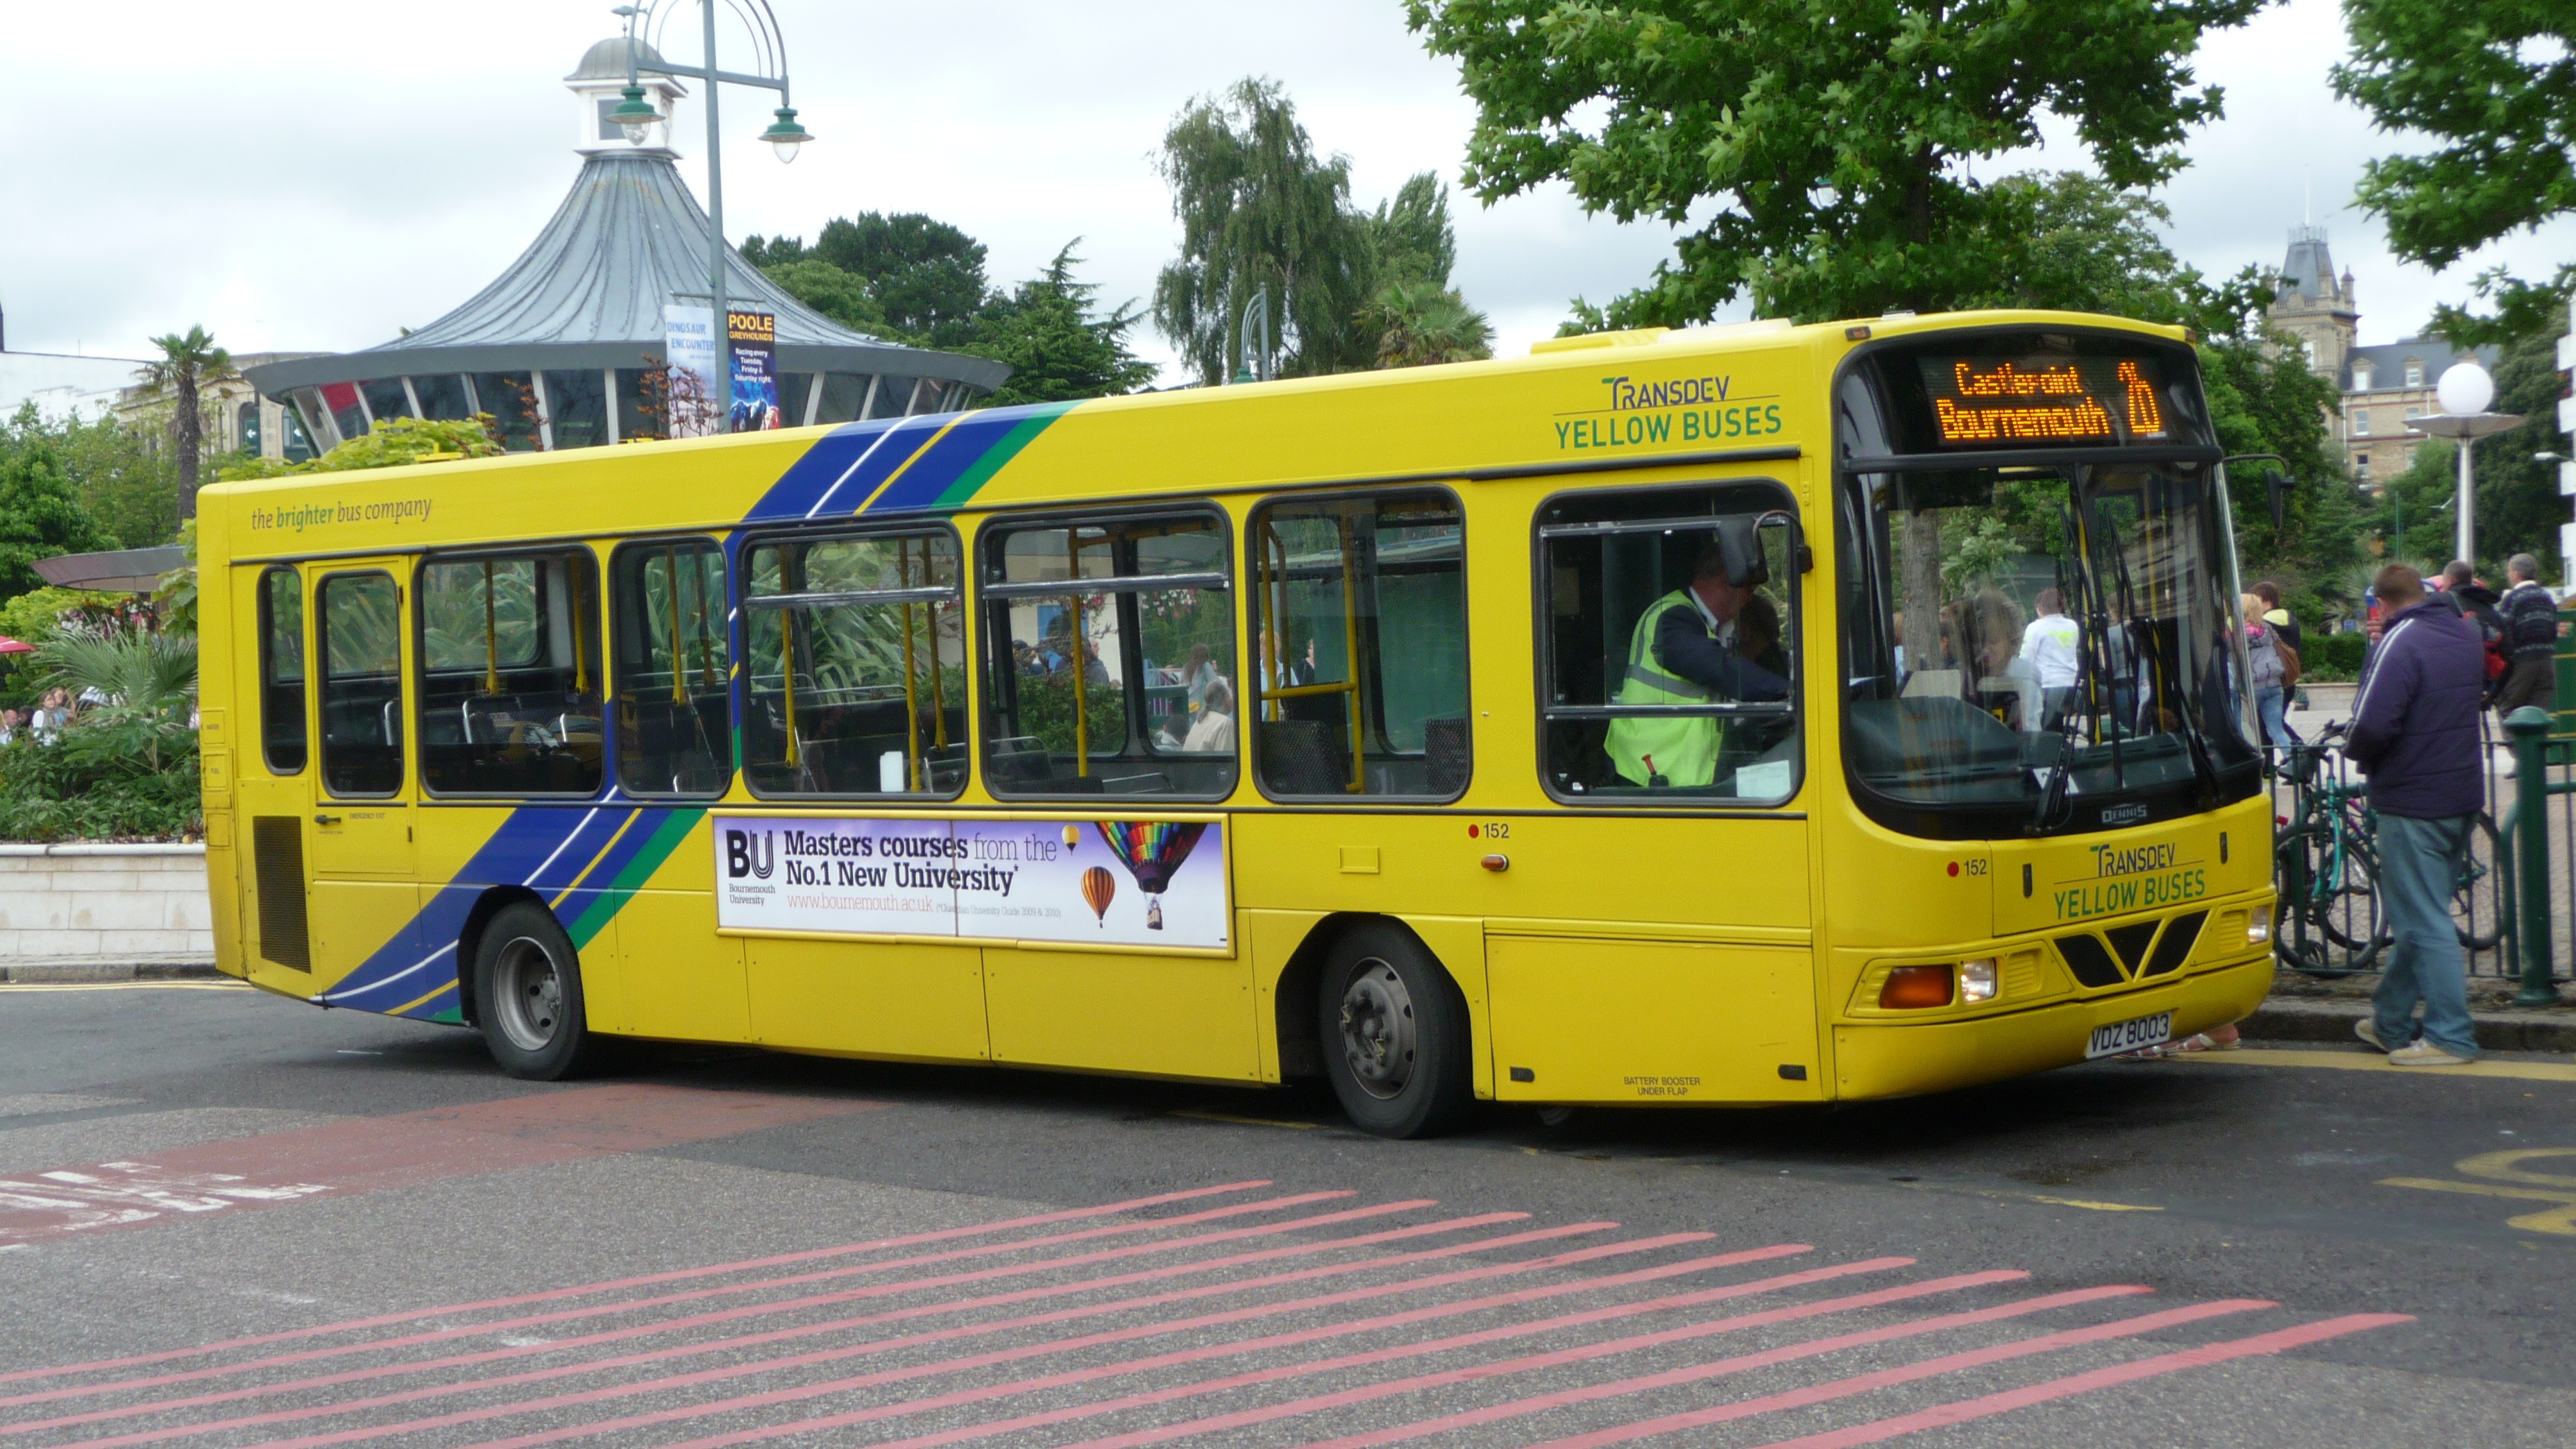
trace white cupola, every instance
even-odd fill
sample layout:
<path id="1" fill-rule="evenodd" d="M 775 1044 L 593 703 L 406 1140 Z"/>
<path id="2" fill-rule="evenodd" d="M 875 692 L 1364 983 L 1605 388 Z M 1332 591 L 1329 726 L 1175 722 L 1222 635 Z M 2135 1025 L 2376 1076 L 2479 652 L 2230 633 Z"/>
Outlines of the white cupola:
<path id="1" fill-rule="evenodd" d="M 671 124 L 676 102 L 688 92 L 670 76 L 638 71 L 634 80 L 660 117 L 637 142 L 628 140 L 624 127 L 610 117 L 629 81 L 629 44 L 636 46 L 635 58 L 644 64 L 661 65 L 662 59 L 651 45 L 617 36 L 593 44 L 565 83 L 578 102 L 576 152 L 586 157 L 605 154 L 671 150 Z"/>

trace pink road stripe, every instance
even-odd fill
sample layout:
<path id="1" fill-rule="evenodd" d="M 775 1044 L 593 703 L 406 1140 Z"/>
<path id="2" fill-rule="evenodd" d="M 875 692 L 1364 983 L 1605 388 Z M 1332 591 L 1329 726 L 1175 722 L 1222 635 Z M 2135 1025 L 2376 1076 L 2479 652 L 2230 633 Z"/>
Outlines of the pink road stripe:
<path id="1" fill-rule="evenodd" d="M 1293 1256 L 1345 1249 L 1526 1219 L 1525 1213 L 1499 1212 L 1314 1243 L 1242 1253 L 1179 1265 L 912 1307 L 565 1365 L 495 1378 L 476 1378 L 362 1399 L 147 1431 L 63 1446 L 58 1449 L 102 1449 L 239 1427 L 282 1423 L 725 1351 L 935 1315 L 1091 1291 Z M 764 1308 L 730 1310 L 546 1343 L 354 1371 L 0 1427 L 0 1434 L 13 1434 L 327 1387 L 375 1378 L 478 1365 L 536 1354 L 552 1354 L 689 1326 L 767 1314 Z M 1247 1292 L 1269 1286 L 1433 1260 L 1616 1228 L 1616 1223 L 1596 1222 L 1534 1230 L 1413 1253 L 1384 1256 L 965 1326 L 888 1342 L 908 1346 L 1149 1307 L 1211 1295 Z"/>
<path id="2" fill-rule="evenodd" d="M 2263 1300 L 2218 1300 L 1946 1355 L 1929 1360 L 1733 1403 L 1618 1427 L 1592 1431 L 1556 1441 L 1542 1449 L 1567 1449 L 1571 1446 L 1616 1444 L 1673 1429 L 1725 1422 L 1818 1403 L 2070 1347 L 2122 1338 L 2229 1314 L 2278 1307 Z"/>
<path id="3" fill-rule="evenodd" d="M 1349 1190 L 1294 1195 L 1176 1216 L 847 1267 L 519 1317 L 147 1377 L 105 1381 L 0 1398 L 0 1408 L 204 1380 L 259 1369 L 489 1334 L 500 1331 L 631 1312 L 639 1309 L 998 1254 L 1252 1214 L 1354 1196 Z M 1133 1253 L 1168 1251 L 1176 1247 L 1273 1233 L 1436 1205 L 1430 1200 L 1412 1200 L 1229 1232 L 1160 1240 L 1135 1247 Z M 1017 1274 L 1132 1253 L 1111 1252 L 1057 1258 L 941 1278 L 907 1279 L 882 1287 L 888 1293 L 915 1291 L 926 1286 Z M 844 1297 L 870 1296 L 865 1290 Z"/>
<path id="4" fill-rule="evenodd" d="M 198 1355 L 502 1307 L 508 1307 L 872 1251 L 926 1244 L 979 1234 L 1095 1217 L 1274 1185 L 1270 1180 L 1252 1180 L 1125 1200 L 1100 1206 L 1025 1216 L 988 1223 L 592 1283 L 584 1285 L 348 1320 L 321 1326 L 225 1340 L 187 1348 L 49 1368 L 0 1372 L 0 1383 L 132 1367 Z"/>
<path id="5" fill-rule="evenodd" d="M 1495 1404 L 1440 1417 L 1310 1444 L 1304 1449 L 1347 1449 L 1398 1442 L 1581 1404 L 1720 1377 L 1851 1348 L 1899 1340 L 1960 1327 L 1978 1325 L 2111 1298 L 2146 1294 L 2150 1290 L 2136 1285 L 2115 1285 L 2064 1292 L 1801 1342 L 1741 1356 Z M 2201 1307 L 2173 1311 L 2189 1317 L 2206 1317 L 2216 1310 Z M 1728 1407 L 1707 1411 L 1733 1418 L 1733 1406 Z"/>
<path id="6" fill-rule="evenodd" d="M 1500 1306 L 1693 1271 L 1706 1263 L 1691 1263 L 1505 1294 L 1454 1304 L 1055 1374 L 1002 1386 L 964 1390 L 825 1417 L 740 1431 L 688 1442 L 687 1449 L 748 1442 L 933 1410 L 1180 1364 L 1361 1333 L 1485 1307 Z M 1756 1294 L 1857 1273 L 1910 1265 L 1912 1259 L 1892 1258 L 1813 1269 L 1662 1300 L 1620 1305 L 1339 1357 L 1293 1364 L 1107 1401 L 954 1430 L 900 1443 L 942 1442 L 1085 1417 L 1134 1404 L 1156 1403 L 1230 1388 L 1438 1352 L 1657 1310 L 1674 1303 Z M 774 1394 L 493 1442 L 472 1449 L 514 1449 L 576 1435 L 781 1401 L 792 1395 Z M 816 1387 L 834 1391 L 863 1384 L 863 1379 Z M 1752 1251 L 1777 1255 L 1778 1248 Z"/>
<path id="7" fill-rule="evenodd" d="M 2016 1271 L 1992 1271 L 1936 1280 L 1655 1333 L 1507 1361 L 1391 1381 L 1133 1433 L 1084 1442 L 1086 1446 L 1145 1444 L 1193 1434 L 1204 1434 L 1456 1383 L 1482 1381 L 1661 1344 L 1928 1296 L 1935 1293 L 2028 1277 Z M 2132 1290 L 2093 1290 L 2086 1294 L 2064 1295 L 2053 1301 Z M 900 1443 L 942 1442 L 945 1436 L 933 1435 Z M 1796 1357 L 1796 1348 L 1772 1352 Z"/>
<path id="8" fill-rule="evenodd" d="M 645 1423 L 655 1423 L 815 1397 L 1169 1333 L 1205 1325 L 1543 1269 L 1664 1247 L 1706 1235 L 1676 1234 L 1591 1247 L 1545 1257 L 1497 1265 L 1179 1321 L 1145 1325 L 776 1390 L 500 1441 L 512 1444 L 546 1442 Z M 1357 1324 L 1335 1325 L 1196 1349 L 985 1388 L 967 1398 L 1002 1396 L 1065 1383 L 1084 1382 L 1118 1373 L 1362 1331 L 1396 1319 L 1461 1313 L 1538 1294 L 1559 1293 L 1807 1250 L 1799 1245 L 1750 1251 L 1570 1285 L 1468 1301 Z M 270 1449 L 297 1449 L 594 1402 L 645 1391 L 665 1391 L 734 1376 L 742 1369 L 729 1367 L 638 1384 L 625 1384 L 367 1429 L 270 1442 Z M 873 1352 L 892 1345 L 865 1345 L 750 1366 L 756 1372 Z"/>
<path id="9" fill-rule="evenodd" d="M 1998 1414 L 2025 1406 L 2091 1392 L 2168 1373 L 2252 1356 L 2273 1354 L 2355 1332 L 2414 1321 L 2412 1314 L 2357 1314 L 2100 1369 L 2036 1385 L 1944 1405 L 1913 1414 L 1775 1443 L 1762 1449 L 1840 1449 Z"/>

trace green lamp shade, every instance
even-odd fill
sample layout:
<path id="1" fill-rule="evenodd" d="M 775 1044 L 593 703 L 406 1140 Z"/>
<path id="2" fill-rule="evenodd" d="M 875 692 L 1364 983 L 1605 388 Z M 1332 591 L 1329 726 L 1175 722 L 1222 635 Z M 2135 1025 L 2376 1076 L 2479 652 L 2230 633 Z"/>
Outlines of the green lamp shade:
<path id="1" fill-rule="evenodd" d="M 622 127 L 629 141 L 639 143 L 644 140 L 650 128 L 662 119 L 659 113 L 645 97 L 645 92 L 639 84 L 622 88 L 620 103 L 609 112 L 608 120 Z"/>
<path id="2" fill-rule="evenodd" d="M 815 138 L 797 121 L 795 108 L 782 106 L 775 111 L 775 121 L 762 134 L 760 139 L 774 146 L 779 159 L 784 163 L 792 163 L 801 145 Z"/>

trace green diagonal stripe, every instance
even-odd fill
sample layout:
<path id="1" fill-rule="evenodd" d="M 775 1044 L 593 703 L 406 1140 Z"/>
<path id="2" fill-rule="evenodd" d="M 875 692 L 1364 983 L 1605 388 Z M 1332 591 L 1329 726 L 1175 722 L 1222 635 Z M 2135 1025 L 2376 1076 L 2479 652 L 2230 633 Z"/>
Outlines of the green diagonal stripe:
<path id="1" fill-rule="evenodd" d="M 937 497 L 933 507 L 958 507 L 972 499 L 982 486 L 1055 421 L 1079 404 L 1073 401 L 1044 404 L 1038 411 L 1020 421 L 991 446 Z"/>
<path id="2" fill-rule="evenodd" d="M 642 847 L 567 928 L 577 949 L 587 947 L 639 888 L 657 872 L 705 814 L 705 810 L 671 810 Z"/>

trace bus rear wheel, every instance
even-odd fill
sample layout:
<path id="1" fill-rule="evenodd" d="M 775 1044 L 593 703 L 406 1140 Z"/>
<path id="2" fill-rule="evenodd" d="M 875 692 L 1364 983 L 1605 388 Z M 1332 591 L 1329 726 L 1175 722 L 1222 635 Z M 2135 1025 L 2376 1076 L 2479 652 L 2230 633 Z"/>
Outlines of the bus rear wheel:
<path id="1" fill-rule="evenodd" d="M 1441 1135 L 1462 1125 L 1473 1105 L 1469 1027 L 1464 1000 L 1437 961 L 1405 931 L 1387 924 L 1368 924 L 1342 937 L 1321 973 L 1319 1030 L 1326 1075 L 1347 1114 L 1362 1130 L 1392 1139 Z"/>
<path id="2" fill-rule="evenodd" d="M 577 952 L 551 913 L 534 903 L 520 902 L 504 908 L 491 919 L 479 942 L 474 965 L 474 983 L 482 1033 L 497 1063 L 513 1078 L 556 1081 L 583 1073 L 596 1063 L 598 1041 L 587 1031 Z"/>

